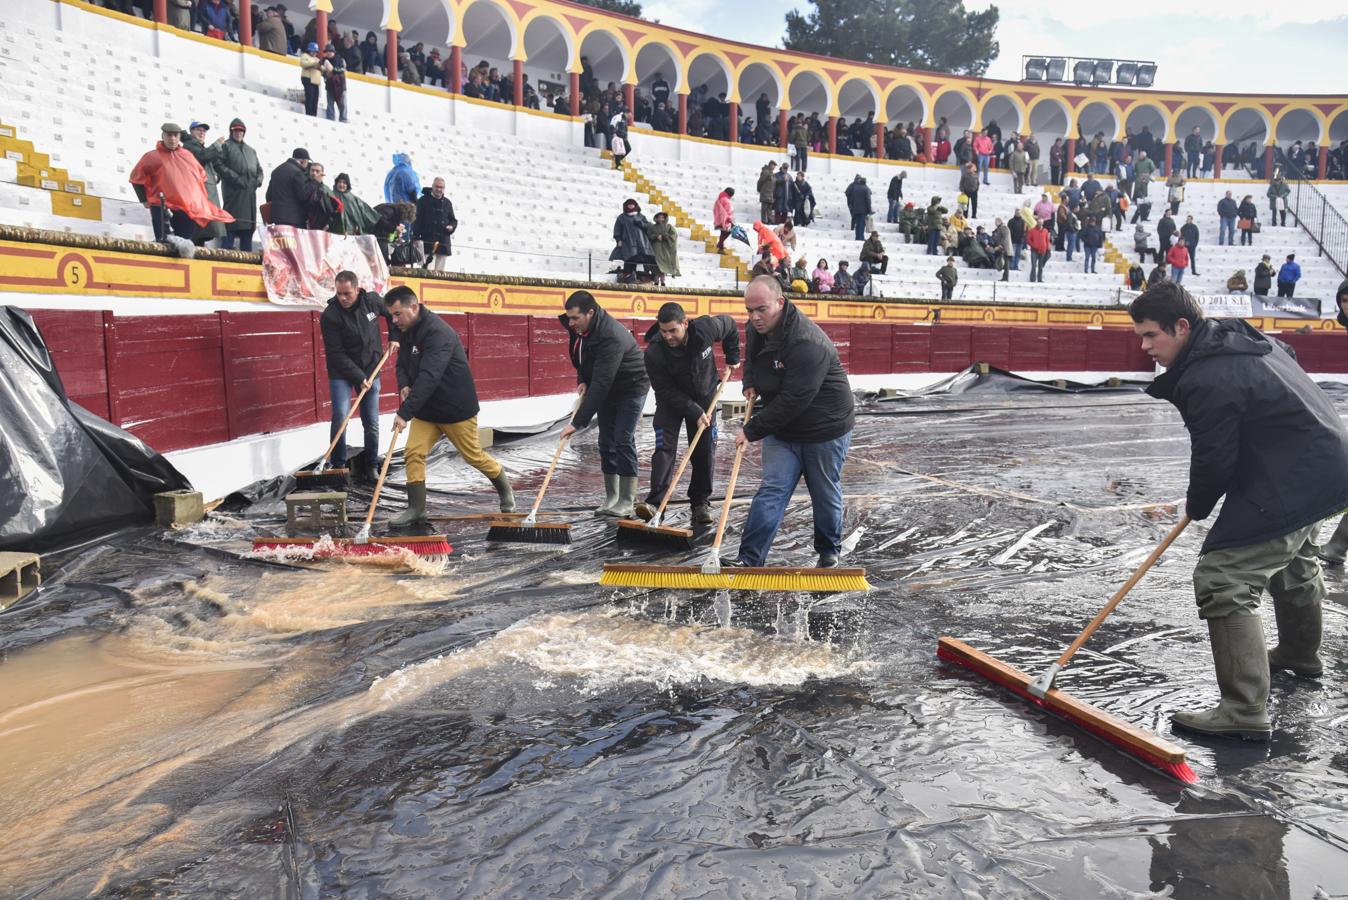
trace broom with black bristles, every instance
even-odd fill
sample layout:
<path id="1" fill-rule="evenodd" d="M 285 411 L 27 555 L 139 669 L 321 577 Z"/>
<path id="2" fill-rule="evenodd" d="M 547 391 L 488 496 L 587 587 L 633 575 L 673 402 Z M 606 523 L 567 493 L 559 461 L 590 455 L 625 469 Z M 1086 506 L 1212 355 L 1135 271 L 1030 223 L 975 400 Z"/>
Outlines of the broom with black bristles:
<path id="1" fill-rule="evenodd" d="M 1025 699 L 1113 744 L 1147 764 L 1184 783 L 1196 783 L 1198 778 L 1186 761 L 1186 753 L 1182 748 L 1054 688 L 1053 681 L 1077 651 L 1187 526 L 1191 520 L 1185 515 L 1171 530 L 1163 540 L 1061 655 L 1037 678 L 1033 678 L 985 653 L 951 637 L 939 637 L 937 652 L 940 659 L 956 663 L 1008 689 Z"/>
<path id="2" fill-rule="evenodd" d="M 385 352 L 368 377 L 354 401 L 350 405 L 347 413 L 323 457 L 314 469 L 297 471 L 294 476 L 297 488 L 301 490 L 334 489 L 345 489 L 348 485 L 350 470 L 346 467 L 328 469 L 327 464 L 338 443 L 344 440 L 347 426 L 358 409 L 364 397 L 372 385 L 374 379 L 382 369 L 397 346 L 397 342 L 390 342 Z M 365 452 L 373 456 L 377 451 L 377 447 L 365 448 Z"/>
<path id="3" fill-rule="evenodd" d="M 737 447 L 714 542 L 702 567 L 684 566 L 650 566 L 619 564 L 605 564 L 599 583 L 603 585 L 648 588 L 766 590 L 837 592 L 870 589 L 863 568 L 803 568 L 735 567 L 723 570 L 719 556 L 744 452 L 742 444 Z M 746 406 L 745 421 L 753 414 L 754 398 Z"/>
<path id="4" fill-rule="evenodd" d="M 685 470 L 708 426 L 704 423 L 700 423 L 652 519 L 648 522 L 637 519 L 619 519 L 617 536 L 620 541 L 633 540 L 661 544 L 684 550 L 693 550 L 693 533 L 691 529 L 670 527 L 663 524 L 664 513 Z M 714 414 L 720 397 L 728 381 L 729 368 L 722 379 L 706 411 L 708 421 Z"/>
<path id="5" fill-rule="evenodd" d="M 544 479 L 529 514 L 522 519 L 516 521 L 501 519 L 490 522 L 486 538 L 487 542 L 505 542 L 543 544 L 571 544 L 570 523 L 538 523 L 537 516 L 544 496 L 558 463 L 567 439 L 564 435 L 559 441 Z M 572 418 L 581 401 L 579 397 L 571 412 Z"/>

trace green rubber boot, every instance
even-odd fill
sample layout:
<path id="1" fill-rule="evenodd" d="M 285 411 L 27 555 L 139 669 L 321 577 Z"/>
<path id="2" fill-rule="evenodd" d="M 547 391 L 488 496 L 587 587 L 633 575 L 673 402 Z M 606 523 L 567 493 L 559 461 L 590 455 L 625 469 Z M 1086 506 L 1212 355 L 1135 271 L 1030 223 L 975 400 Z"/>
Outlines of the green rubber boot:
<path id="1" fill-rule="evenodd" d="M 618 498 L 605 514 L 617 518 L 629 519 L 633 517 L 635 500 L 638 491 L 639 479 L 635 476 L 618 476 Z"/>
<path id="2" fill-rule="evenodd" d="M 613 515 L 612 508 L 619 500 L 619 475 L 604 474 L 606 499 L 593 513 L 597 517 Z"/>
<path id="3" fill-rule="evenodd" d="M 1170 718 L 1175 728 L 1203 735 L 1251 741 L 1269 741 L 1271 728 L 1267 712 L 1269 673 L 1261 619 L 1257 615 L 1238 614 L 1208 620 L 1216 677 L 1221 698 L 1216 708 L 1203 712 L 1176 712 Z"/>
<path id="4" fill-rule="evenodd" d="M 497 490 L 501 512 L 513 512 L 516 508 L 516 501 L 512 486 L 504 469 L 497 475 L 491 482 Z"/>
<path id="5" fill-rule="evenodd" d="M 1302 678 L 1319 678 L 1323 673 L 1323 664 L 1318 652 L 1322 637 L 1322 610 L 1320 601 L 1296 605 L 1286 601 L 1281 601 L 1274 596 L 1274 609 L 1278 632 L 1278 645 L 1267 653 L 1271 671 L 1288 671 Z"/>
<path id="6" fill-rule="evenodd" d="M 1324 562 L 1335 565 L 1343 565 L 1348 557 L 1348 515 L 1345 515 L 1340 521 L 1332 536 L 1318 551 L 1319 558 Z"/>
<path id="7" fill-rule="evenodd" d="M 406 484 L 407 498 L 407 510 L 390 520 L 389 525 L 396 528 L 402 528 L 426 522 L 426 498 L 427 494 L 425 482 L 410 482 Z"/>

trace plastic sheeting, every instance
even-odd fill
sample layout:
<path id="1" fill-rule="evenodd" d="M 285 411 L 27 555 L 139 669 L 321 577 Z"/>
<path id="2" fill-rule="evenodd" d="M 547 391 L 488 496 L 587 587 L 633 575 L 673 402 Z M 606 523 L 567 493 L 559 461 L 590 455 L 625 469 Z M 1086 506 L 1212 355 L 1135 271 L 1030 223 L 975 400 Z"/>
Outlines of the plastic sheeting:
<path id="1" fill-rule="evenodd" d="M 67 398 L 62 382 L 39 331 L 29 315 L 15 306 L 0 309 L 0 470 L 6 474 L 0 485 L 0 549 L 40 551 L 153 517 L 153 494 L 191 486 L 170 463 L 129 433 L 97 417 Z"/>

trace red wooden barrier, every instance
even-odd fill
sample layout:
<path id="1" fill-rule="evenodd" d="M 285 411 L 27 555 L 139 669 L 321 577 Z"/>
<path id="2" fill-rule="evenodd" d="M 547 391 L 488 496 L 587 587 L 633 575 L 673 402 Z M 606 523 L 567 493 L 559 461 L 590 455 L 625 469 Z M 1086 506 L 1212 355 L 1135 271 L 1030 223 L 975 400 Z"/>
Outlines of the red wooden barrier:
<path id="1" fill-rule="evenodd" d="M 891 326 L 878 324 L 857 325 L 852 326 L 849 330 L 851 374 L 882 374 L 894 371 L 891 363 L 893 352 Z"/>
<path id="2" fill-rule="evenodd" d="M 848 323 L 819 323 L 820 327 L 831 339 L 837 351 L 844 370 L 850 371 L 851 363 L 851 333 L 852 325 Z"/>
<path id="3" fill-rule="evenodd" d="M 1009 369 L 1018 372 L 1040 372 L 1049 370 L 1049 355 L 1050 333 L 1048 328 L 1007 328 L 1009 335 Z"/>
<path id="4" fill-rule="evenodd" d="M 312 423 L 316 418 L 315 378 L 313 369 L 314 343 L 311 312 L 220 313 L 227 411 L 231 438 L 290 429 Z"/>
<path id="5" fill-rule="evenodd" d="M 1006 327 L 992 327 L 981 326 L 972 328 L 972 361 L 981 362 L 1002 369 L 1011 369 L 1011 336 L 1014 329 Z"/>
<path id="6" fill-rule="evenodd" d="M 948 325 L 941 324 L 931 327 L 931 372 L 957 372 L 969 366 L 973 362 L 972 345 L 974 327 L 970 326 Z"/>
<path id="7" fill-rule="evenodd" d="M 529 379 L 529 395 L 534 396 L 574 392 L 576 388 L 576 373 L 568 354 L 568 332 L 560 326 L 555 316 L 530 316 L 529 321 L 530 332 Z"/>
<path id="8" fill-rule="evenodd" d="M 69 399 L 105 419 L 110 417 L 105 336 L 105 320 L 111 321 L 112 312 L 77 310 L 29 310 L 47 345 Z"/>
<path id="9" fill-rule="evenodd" d="M 893 325 L 891 331 L 892 364 L 889 370 L 896 373 L 925 372 L 931 371 L 932 337 L 933 327 L 916 325 Z M 852 327 L 851 337 L 852 347 L 852 357 L 855 362 L 858 342 L 873 326 L 857 324 Z"/>
<path id="10" fill-rule="evenodd" d="M 1087 339 L 1085 330 L 1065 329 L 1052 332 L 1048 347 L 1049 351 L 1049 364 L 1047 368 L 1052 371 L 1085 371 L 1087 366 Z"/>
<path id="11" fill-rule="evenodd" d="M 471 313 L 467 315 L 471 352 L 470 360 L 479 397 L 481 401 L 529 396 L 530 368 L 529 357 L 530 317 L 519 315 L 500 315 Z"/>

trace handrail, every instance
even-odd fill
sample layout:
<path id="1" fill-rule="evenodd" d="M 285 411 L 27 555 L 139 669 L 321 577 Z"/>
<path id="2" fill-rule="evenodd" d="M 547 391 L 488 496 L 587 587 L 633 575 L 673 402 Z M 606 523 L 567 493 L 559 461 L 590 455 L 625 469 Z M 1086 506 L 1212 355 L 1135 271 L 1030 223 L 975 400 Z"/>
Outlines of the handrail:
<path id="1" fill-rule="evenodd" d="M 1348 276 L 1348 222 L 1343 215 L 1314 184 L 1302 177 L 1303 173 L 1298 167 L 1289 167 L 1295 182 L 1289 182 L 1292 189 L 1287 199 L 1287 208 L 1298 224 L 1317 245 L 1317 256 L 1323 256 L 1331 262 L 1342 276 Z M 1285 175 L 1289 168 L 1284 168 Z"/>

